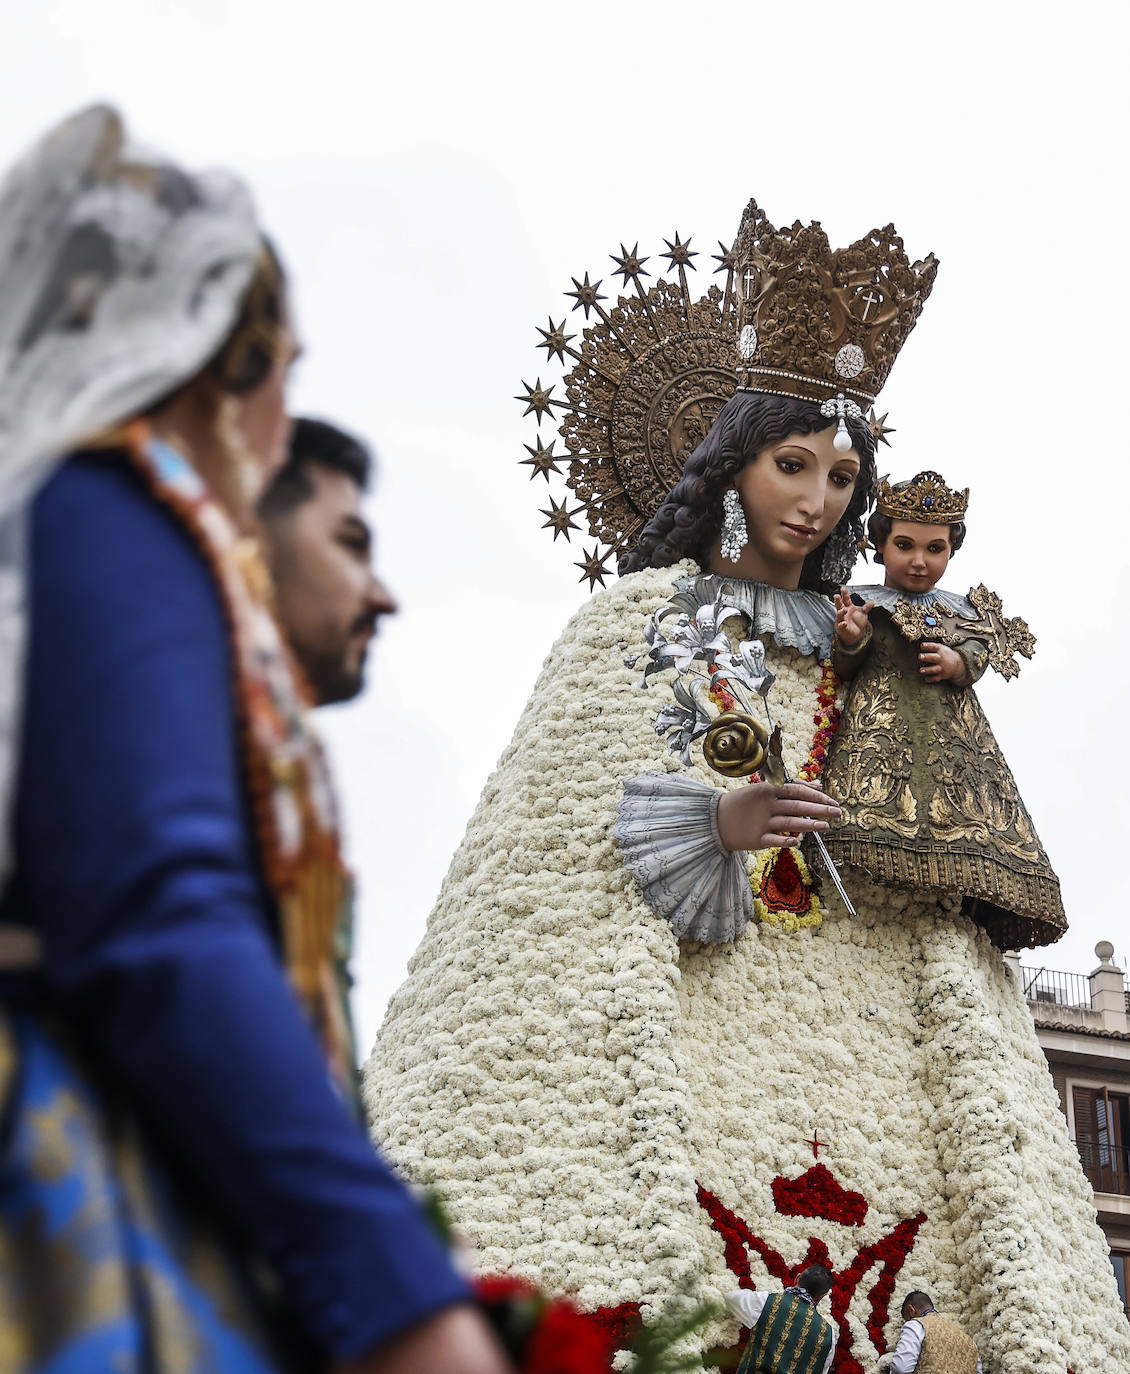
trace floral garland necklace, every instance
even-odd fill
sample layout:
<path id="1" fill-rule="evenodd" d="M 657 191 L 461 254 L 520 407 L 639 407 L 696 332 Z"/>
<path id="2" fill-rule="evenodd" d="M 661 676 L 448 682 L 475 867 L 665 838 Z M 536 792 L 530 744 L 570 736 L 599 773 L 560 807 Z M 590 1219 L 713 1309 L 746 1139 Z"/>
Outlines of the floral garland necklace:
<path id="1" fill-rule="evenodd" d="M 186 457 L 177 448 L 154 435 L 145 421 L 133 421 L 106 437 L 127 456 L 152 493 L 193 540 L 209 567 L 222 603 L 230 644 L 239 748 L 253 831 L 266 883 L 278 905 L 282 951 L 292 983 L 319 1036 L 333 1077 L 348 1101 L 355 1101 L 355 1057 L 348 1008 L 338 967 L 338 949 L 350 911 L 350 877 L 340 854 L 335 801 L 325 755 L 308 719 L 308 701 L 274 616 L 269 575 L 256 550 L 247 544 Z"/>
<path id="2" fill-rule="evenodd" d="M 802 781 L 813 782 L 821 776 L 827 753 L 839 723 L 841 712 L 836 700 L 842 682 L 833 667 L 831 657 L 820 660 L 821 677 L 816 689 L 817 707 L 813 720 L 816 730 L 807 760 L 797 773 Z"/>

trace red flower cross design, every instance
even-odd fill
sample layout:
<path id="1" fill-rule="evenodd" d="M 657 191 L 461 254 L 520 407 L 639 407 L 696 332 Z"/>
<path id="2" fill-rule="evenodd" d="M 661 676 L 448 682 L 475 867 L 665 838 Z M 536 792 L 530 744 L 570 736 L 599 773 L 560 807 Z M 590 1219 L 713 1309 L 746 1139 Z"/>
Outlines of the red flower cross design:
<path id="1" fill-rule="evenodd" d="M 804 1259 L 791 1266 L 779 1253 L 754 1233 L 747 1223 L 700 1184 L 697 1193 L 699 1203 L 709 1215 L 714 1229 L 723 1238 L 725 1261 L 741 1288 L 756 1289 L 750 1270 L 750 1253 L 758 1255 L 771 1275 L 785 1285 L 793 1284 L 806 1267 L 819 1262 L 832 1270 L 831 1317 L 840 1332 L 832 1368 L 835 1374 L 865 1374 L 861 1362 L 852 1352 L 853 1337 L 845 1317 L 863 1277 L 877 1264 L 880 1271 L 868 1294 L 869 1315 L 865 1327 L 878 1354 L 888 1351 L 884 1330 L 889 1317 L 889 1304 L 896 1280 L 926 1218 L 925 1212 L 900 1222 L 886 1237 L 860 1248 L 848 1268 L 836 1274 L 825 1242 L 810 1236 Z M 779 1176 L 771 1185 L 779 1214 L 818 1217 L 850 1226 L 861 1225 L 868 1209 L 863 1195 L 845 1190 L 822 1163 L 793 1181 Z M 736 1347 L 715 1354 L 737 1356 L 749 1337 L 745 1328 Z"/>

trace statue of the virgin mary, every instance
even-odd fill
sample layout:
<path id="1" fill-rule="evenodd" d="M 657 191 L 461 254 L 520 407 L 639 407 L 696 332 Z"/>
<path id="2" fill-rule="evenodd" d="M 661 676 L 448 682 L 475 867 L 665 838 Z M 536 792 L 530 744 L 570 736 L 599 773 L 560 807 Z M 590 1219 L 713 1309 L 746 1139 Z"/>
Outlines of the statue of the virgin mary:
<path id="1" fill-rule="evenodd" d="M 817 787 L 845 693 L 832 667 L 833 600 L 853 565 L 875 476 L 875 399 L 934 282 L 936 260 L 910 261 L 891 226 L 834 252 L 818 224 L 776 229 L 751 201 L 734 245 L 719 258 L 724 284 L 693 300 L 689 244 L 668 243 L 671 277 L 648 287 L 636 252 L 616 258 L 625 292 L 610 309 L 588 276 L 573 294 L 589 323 L 578 339 L 550 321 L 543 345 L 571 367 L 562 400 L 539 382 L 527 395 L 530 412 L 559 420 L 566 453 L 538 442 L 532 460 L 547 476 L 563 463 L 578 505 L 557 507 L 566 525 L 583 512 L 598 543 L 581 565 L 595 583 L 616 551 L 621 576 L 575 614 L 557 642 L 457 852 L 406 981 L 392 1001 L 364 1075 L 374 1134 L 411 1178 L 438 1189 L 486 1269 L 521 1272 L 594 1308 L 652 1313 L 675 1294 L 718 1299 L 727 1289 L 788 1284 L 811 1261 L 832 1267 L 837 1371 L 860 1371 L 895 1342 L 895 1289 L 923 1288 L 966 1325 L 995 1374 L 1047 1374 L 1130 1367 L 1130 1338 L 1090 1196 L 1016 977 L 956 891 L 889 886 L 857 867 L 839 873 L 817 852 L 838 811 Z M 1045 937 L 1063 927 L 1056 880 L 1038 843 L 1034 861 L 1055 910 L 1011 912 L 1017 929 Z M 702 1351 L 738 1341 L 733 1320 L 720 1316 L 698 1337 Z"/>

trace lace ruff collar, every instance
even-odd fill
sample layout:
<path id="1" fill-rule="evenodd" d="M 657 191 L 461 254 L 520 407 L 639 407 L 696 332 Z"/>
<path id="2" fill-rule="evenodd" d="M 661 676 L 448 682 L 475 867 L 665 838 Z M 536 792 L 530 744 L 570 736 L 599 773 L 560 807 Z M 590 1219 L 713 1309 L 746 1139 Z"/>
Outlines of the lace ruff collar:
<path id="1" fill-rule="evenodd" d="M 673 604 L 693 615 L 700 605 L 720 599 L 749 615 L 754 635 L 769 634 L 779 646 L 794 648 L 805 654 L 817 653 L 821 658 L 830 654 L 834 630 L 835 610 L 830 599 L 818 593 L 800 590 L 786 590 L 758 582 L 709 574 L 679 579 Z"/>
<path id="2" fill-rule="evenodd" d="M 948 611 L 963 618 L 977 619 L 979 614 L 966 597 L 937 587 L 927 592 L 918 593 L 881 585 L 850 586 L 850 591 L 868 600 L 873 600 L 878 607 L 892 612 L 900 602 L 926 607 L 939 601 Z"/>

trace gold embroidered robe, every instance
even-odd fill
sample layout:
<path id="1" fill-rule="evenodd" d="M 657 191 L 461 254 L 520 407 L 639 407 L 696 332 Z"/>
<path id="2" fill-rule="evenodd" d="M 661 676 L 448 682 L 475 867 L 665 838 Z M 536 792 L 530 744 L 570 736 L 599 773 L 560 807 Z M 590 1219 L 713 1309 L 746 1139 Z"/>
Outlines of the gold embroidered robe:
<path id="1" fill-rule="evenodd" d="M 974 639 L 957 648 L 966 664 L 968 686 L 926 683 L 919 674 L 918 644 L 907 641 L 884 610 L 878 607 L 871 613 L 871 633 L 854 649 L 834 648 L 834 665 L 841 676 L 853 679 L 825 770 L 825 785 L 844 810 L 843 818 L 825 838 L 833 857 L 891 885 L 961 894 L 969 913 L 1001 949 L 1046 945 L 1059 938 L 1066 928 L 1058 881 L 971 685 L 987 667 L 988 649 Z"/>

